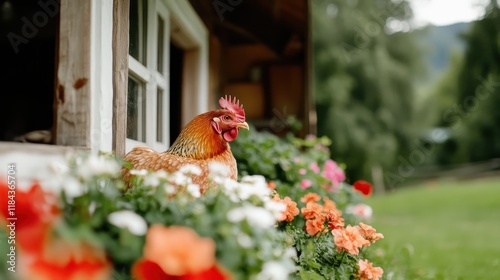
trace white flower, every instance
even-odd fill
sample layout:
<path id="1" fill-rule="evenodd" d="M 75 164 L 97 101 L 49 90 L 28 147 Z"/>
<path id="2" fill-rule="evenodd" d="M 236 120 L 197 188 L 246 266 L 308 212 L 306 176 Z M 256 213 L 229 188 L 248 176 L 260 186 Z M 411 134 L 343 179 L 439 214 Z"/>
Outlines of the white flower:
<path id="1" fill-rule="evenodd" d="M 259 280 L 284 280 L 288 279 L 289 270 L 282 264 L 280 262 L 272 261 L 271 261 L 264 263 L 262 271 L 258 274 L 256 279 Z"/>
<path id="2" fill-rule="evenodd" d="M 197 184 L 188 184 L 187 189 L 188 192 L 195 198 L 199 198 L 201 195 L 200 190 L 200 186 Z"/>
<path id="3" fill-rule="evenodd" d="M 159 170 L 155 172 L 156 176 L 161 179 L 166 179 L 168 178 L 168 174 L 165 170 L 161 169 L 163 170 Z"/>
<path id="4" fill-rule="evenodd" d="M 92 215 L 95 211 L 96 207 L 96 203 L 93 201 L 92 201 L 89 206 L 89 214 Z"/>
<path id="5" fill-rule="evenodd" d="M 288 258 L 296 259 L 297 257 L 297 252 L 295 248 L 287 248 L 284 254 L 285 257 Z"/>
<path id="6" fill-rule="evenodd" d="M 126 210 L 114 212 L 108 216 L 108 221 L 112 224 L 120 228 L 124 228 L 130 231 L 132 234 L 140 236 L 145 235 L 147 231 L 147 224 L 145 220 L 140 216 L 134 212 Z"/>
<path id="7" fill-rule="evenodd" d="M 61 162 L 55 161 L 49 163 L 49 169 L 52 171 L 54 175 L 58 176 L 62 175 L 67 174 L 69 170 L 69 166 L 66 164 Z"/>
<path id="8" fill-rule="evenodd" d="M 248 176 L 244 176 L 241 180 L 241 183 L 249 184 L 254 186 L 257 187 L 263 187 L 268 188 L 268 186 L 264 176 L 260 175 L 246 175 Z"/>
<path id="9" fill-rule="evenodd" d="M 136 170 L 138 169 L 133 169 L 128 172 L 132 175 L 141 176 L 143 177 L 147 175 L 148 174 L 148 170 L 144 169 Z"/>
<path id="10" fill-rule="evenodd" d="M 368 205 L 361 203 L 354 205 L 350 205 L 346 207 L 346 213 L 352 214 L 359 217 L 363 219 L 370 219 L 372 216 L 373 211 L 371 207 Z"/>
<path id="11" fill-rule="evenodd" d="M 173 184 L 181 186 L 186 185 L 192 182 L 191 178 L 180 172 L 173 172 L 168 179 L 169 182 Z"/>
<path id="12" fill-rule="evenodd" d="M 286 204 L 284 204 L 284 203 L 272 200 L 268 200 L 264 202 L 264 206 L 268 211 L 272 213 L 275 218 L 278 219 L 283 215 L 283 212 L 285 212 L 287 208 Z"/>
<path id="13" fill-rule="evenodd" d="M 86 187 L 79 182 L 76 178 L 68 176 L 65 176 L 65 179 L 61 181 L 61 188 L 69 199 L 83 195 L 86 191 Z"/>
<path id="14" fill-rule="evenodd" d="M 212 160 L 209 164 L 209 172 L 215 177 L 228 177 L 229 175 L 229 167 L 219 162 L 213 161 Z"/>
<path id="15" fill-rule="evenodd" d="M 144 180 L 144 185 L 146 186 L 157 187 L 160 183 L 160 181 L 157 175 L 158 174 L 152 173 L 148 175 L 147 175 Z"/>
<path id="16" fill-rule="evenodd" d="M 243 248 L 250 248 L 253 246 L 253 242 L 251 238 L 247 235 L 243 233 L 241 233 L 237 235 L 237 241 L 239 245 Z"/>
<path id="17" fill-rule="evenodd" d="M 252 196 L 256 196 L 263 201 L 269 199 L 271 192 L 264 177 L 260 175 L 254 175 L 250 176 L 244 176 L 241 180 L 240 186 L 239 195 L 242 200 L 247 200 Z"/>
<path id="18" fill-rule="evenodd" d="M 80 177 L 85 178 L 89 178 L 94 176 L 105 175 L 110 175 L 117 174 L 120 170 L 120 165 L 116 161 L 109 159 L 104 158 L 106 157 L 94 155 L 91 155 L 87 158 L 86 158 L 78 168 L 77 173 Z"/>
<path id="19" fill-rule="evenodd" d="M 261 207 L 250 205 L 245 205 L 245 206 L 234 208 L 230 210 L 227 214 L 227 219 L 232 222 L 240 222 L 246 220 L 250 226 L 254 227 L 265 228 L 269 228 L 274 226 L 276 222 L 276 218 L 267 210 Z"/>
<path id="20" fill-rule="evenodd" d="M 234 180 L 233 180 L 229 178 L 224 178 L 220 184 L 221 186 L 222 184 L 222 190 L 227 197 L 233 202 L 238 202 L 241 200 L 238 194 L 240 186 L 240 184 Z"/>
<path id="21" fill-rule="evenodd" d="M 196 175 L 198 176 L 202 174 L 202 171 L 200 167 L 196 165 L 192 164 L 186 164 L 188 165 L 184 165 L 179 169 L 179 173 L 180 172 L 184 174 L 189 174 Z"/>
<path id="22" fill-rule="evenodd" d="M 175 194 L 176 190 L 177 189 L 173 186 L 169 184 L 166 184 L 164 187 L 165 192 L 167 195 L 171 195 Z"/>

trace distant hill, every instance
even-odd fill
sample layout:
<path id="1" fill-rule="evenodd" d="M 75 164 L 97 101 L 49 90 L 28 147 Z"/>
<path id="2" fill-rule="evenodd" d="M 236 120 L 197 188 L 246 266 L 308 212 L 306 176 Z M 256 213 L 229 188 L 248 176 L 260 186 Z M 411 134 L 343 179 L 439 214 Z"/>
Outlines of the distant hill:
<path id="1" fill-rule="evenodd" d="M 464 41 L 460 38 L 460 35 L 466 33 L 471 25 L 470 21 L 443 26 L 436 26 L 430 25 L 422 29 L 416 31 L 419 37 L 419 41 L 427 54 L 423 55 L 426 57 L 427 71 L 428 75 L 424 80 L 424 82 L 429 83 L 433 82 L 437 78 L 446 70 L 450 62 L 450 55 L 452 50 L 463 52 L 465 47 Z"/>

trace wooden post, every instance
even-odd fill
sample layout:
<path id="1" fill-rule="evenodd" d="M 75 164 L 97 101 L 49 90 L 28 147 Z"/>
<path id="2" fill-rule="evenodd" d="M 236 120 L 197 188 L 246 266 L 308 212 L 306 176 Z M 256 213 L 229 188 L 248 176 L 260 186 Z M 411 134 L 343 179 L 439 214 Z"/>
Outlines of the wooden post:
<path id="1" fill-rule="evenodd" d="M 58 59 L 56 84 L 55 107 L 56 112 L 55 117 L 55 144 L 66 146 L 90 147 L 90 80 L 91 12 L 91 5 L 89 0 L 62 0 L 60 3 L 60 19 L 58 49 Z"/>
<path id="2" fill-rule="evenodd" d="M 113 58 L 113 119 L 112 123 L 113 133 L 112 148 L 117 156 L 123 156 L 125 152 L 126 130 L 127 108 L 128 74 L 129 33 L 129 18 L 130 0 L 113 0 L 113 36 L 112 40 Z"/>
<path id="3" fill-rule="evenodd" d="M 307 1 L 305 3 L 307 11 L 305 13 L 307 26 L 305 39 L 306 41 L 304 71 L 304 75 L 305 83 L 304 81 L 305 101 L 304 103 L 305 107 L 304 115 L 305 129 L 306 134 L 310 134 L 317 135 L 317 115 L 314 94 L 314 72 L 313 59 L 312 24 L 312 5 L 311 1 Z"/>

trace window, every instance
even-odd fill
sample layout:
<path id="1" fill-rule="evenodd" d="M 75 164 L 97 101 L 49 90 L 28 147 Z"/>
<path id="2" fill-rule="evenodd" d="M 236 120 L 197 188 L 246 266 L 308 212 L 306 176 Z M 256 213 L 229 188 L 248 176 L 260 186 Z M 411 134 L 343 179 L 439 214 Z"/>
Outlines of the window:
<path id="1" fill-rule="evenodd" d="M 129 68 L 128 92 L 127 101 L 127 138 L 126 149 L 130 150 L 134 146 L 145 144 L 157 150 L 165 150 L 169 143 L 169 131 L 167 126 L 169 122 L 166 108 L 168 108 L 168 63 L 166 54 L 169 54 L 169 16 L 167 8 L 162 1 L 130 0 Z"/>
<path id="2" fill-rule="evenodd" d="M 60 8 L 51 4 L 47 13 L 37 1 L 22 2 L 18 1 L 0 1 L 2 5 L 0 9 L 0 86 L 0 103 L 3 107 L 0 111 L 0 141 L 28 142 L 50 144 L 54 144 L 55 140 L 52 134 L 54 122 L 54 99 L 56 71 L 56 59 L 57 31 L 59 27 L 59 13 L 51 12 Z"/>
<path id="3" fill-rule="evenodd" d="M 195 116 L 208 110 L 208 42 L 207 31 L 196 13 L 187 0 L 130 0 L 129 23 L 129 72 L 127 106 L 127 128 L 126 151 L 130 151 L 134 146 L 148 146 L 158 151 L 164 151 L 176 138 L 182 127 Z"/>

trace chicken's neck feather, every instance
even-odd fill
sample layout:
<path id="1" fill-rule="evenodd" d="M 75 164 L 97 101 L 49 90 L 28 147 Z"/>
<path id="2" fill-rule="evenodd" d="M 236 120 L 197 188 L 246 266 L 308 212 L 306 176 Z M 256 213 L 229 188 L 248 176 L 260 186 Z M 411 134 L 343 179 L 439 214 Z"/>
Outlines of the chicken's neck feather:
<path id="1" fill-rule="evenodd" d="M 196 159 L 208 159 L 219 155 L 230 150 L 229 145 L 220 134 L 216 133 L 210 124 L 211 116 L 210 112 L 203 114 L 196 117 L 183 129 L 178 137 L 169 149 L 164 153 Z"/>

